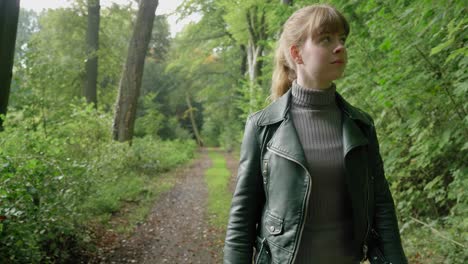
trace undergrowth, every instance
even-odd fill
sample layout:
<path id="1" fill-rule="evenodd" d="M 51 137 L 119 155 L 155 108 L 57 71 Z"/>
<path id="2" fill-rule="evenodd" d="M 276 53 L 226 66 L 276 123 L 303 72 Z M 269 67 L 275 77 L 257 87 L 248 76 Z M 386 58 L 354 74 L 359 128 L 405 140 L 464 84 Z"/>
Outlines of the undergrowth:
<path id="1" fill-rule="evenodd" d="M 5 131 L 1 133 L 0 142 L 0 263 L 65 263 L 86 262 L 85 256 L 94 249 L 89 224 L 97 219 L 104 223 L 126 203 L 145 201 L 153 197 L 158 190 L 151 182 L 153 178 L 191 159 L 196 147 L 194 141 L 162 141 L 154 137 L 134 138 L 132 144 L 115 142 L 110 139 L 111 115 L 80 104 L 60 108 L 50 112 L 48 118 L 40 117 L 31 109 L 11 110 L 5 123 Z M 148 212 L 139 212 L 142 216 Z M 162 187 L 170 188 L 170 184 Z"/>

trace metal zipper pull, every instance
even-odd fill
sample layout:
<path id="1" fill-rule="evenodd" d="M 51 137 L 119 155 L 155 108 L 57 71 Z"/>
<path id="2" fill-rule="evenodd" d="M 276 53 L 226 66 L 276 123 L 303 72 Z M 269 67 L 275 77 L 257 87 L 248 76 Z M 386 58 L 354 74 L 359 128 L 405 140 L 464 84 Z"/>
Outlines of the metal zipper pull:
<path id="1" fill-rule="evenodd" d="M 262 172 L 263 174 L 263 180 L 264 184 L 267 184 L 267 179 L 268 167 L 268 163 L 266 160 L 264 163 L 264 167 Z"/>
<path id="2" fill-rule="evenodd" d="M 367 259 L 367 257 L 368 248 L 367 244 L 364 244 L 363 247 L 363 259 L 360 261 L 363 262 Z"/>

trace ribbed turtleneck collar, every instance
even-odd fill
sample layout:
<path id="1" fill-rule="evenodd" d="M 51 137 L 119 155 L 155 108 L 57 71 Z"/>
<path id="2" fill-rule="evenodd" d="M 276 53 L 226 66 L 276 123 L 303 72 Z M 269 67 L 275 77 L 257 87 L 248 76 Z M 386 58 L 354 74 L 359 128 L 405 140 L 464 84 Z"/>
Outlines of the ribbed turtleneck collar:
<path id="1" fill-rule="evenodd" d="M 336 105 L 335 98 L 335 94 L 336 88 L 335 83 L 329 88 L 323 90 L 321 89 L 313 89 L 305 88 L 298 84 L 295 80 L 292 85 L 292 104 L 297 107 L 302 108 L 307 108 L 311 109 L 322 108 L 327 106 Z"/>

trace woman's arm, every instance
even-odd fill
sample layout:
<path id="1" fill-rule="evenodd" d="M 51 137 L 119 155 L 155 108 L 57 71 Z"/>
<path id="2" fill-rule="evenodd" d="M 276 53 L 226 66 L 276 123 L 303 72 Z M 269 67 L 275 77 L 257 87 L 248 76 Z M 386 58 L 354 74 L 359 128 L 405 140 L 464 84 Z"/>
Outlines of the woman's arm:
<path id="1" fill-rule="evenodd" d="M 224 264 L 232 264 L 236 263 L 243 264 L 252 263 L 253 247 L 256 237 L 256 225 L 258 221 L 264 201 L 264 195 L 261 172 L 261 156 L 260 145 L 257 138 L 257 134 L 255 122 L 251 116 L 247 121 L 242 144 L 241 149 L 236 188 L 233 196 L 224 248 Z"/>
<path id="2" fill-rule="evenodd" d="M 379 145 L 375 128 L 373 125 L 371 132 L 371 142 L 372 154 L 374 158 L 374 184 L 375 204 L 374 227 L 380 237 L 380 243 L 379 247 L 387 261 L 393 264 L 406 264 L 407 260 L 402 247 L 396 215 L 394 203 L 384 172 L 383 162 L 380 154 Z"/>

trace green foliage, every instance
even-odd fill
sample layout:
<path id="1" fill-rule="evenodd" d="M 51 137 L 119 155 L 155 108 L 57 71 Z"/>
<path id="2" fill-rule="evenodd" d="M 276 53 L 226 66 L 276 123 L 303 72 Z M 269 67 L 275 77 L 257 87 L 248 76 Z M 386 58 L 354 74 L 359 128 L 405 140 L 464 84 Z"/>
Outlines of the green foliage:
<path id="1" fill-rule="evenodd" d="M 15 67 L 17 68 L 24 59 L 24 54 L 28 47 L 28 43 L 33 33 L 38 30 L 38 14 L 31 10 L 27 10 L 20 8 L 18 23 L 16 40 L 15 47 Z"/>
<path id="2" fill-rule="evenodd" d="M 30 12 L 22 11 L 20 19 L 22 22 L 19 26 L 20 38 L 18 39 L 21 49 L 17 50 L 17 58 L 15 68 L 15 81 L 13 86 L 10 106 L 19 107 L 29 104 L 29 96 L 33 94 L 58 102 L 68 101 L 81 96 L 85 74 L 86 48 L 86 9 L 79 3 L 70 8 L 51 9 L 37 15 Z M 101 10 L 100 34 L 98 55 L 99 59 L 98 80 L 98 104 L 102 104 L 105 108 L 110 109 L 115 102 L 117 88 L 123 63 L 125 59 L 132 25 L 131 20 L 134 12 L 130 6 L 122 6 L 115 5 Z"/>
<path id="3" fill-rule="evenodd" d="M 150 92 L 141 98 L 143 109 L 147 109 L 145 114 L 140 117 L 136 120 L 135 127 L 135 133 L 134 131 L 135 136 L 140 137 L 147 135 L 152 136 L 156 138 L 159 136 L 159 131 L 163 128 L 165 119 L 166 119 L 164 115 L 159 111 L 160 106 L 155 100 L 157 94 Z"/>
<path id="4" fill-rule="evenodd" d="M 68 106 L 54 108 L 46 118 L 37 115 L 38 111 L 27 109 L 9 112 L 4 133 L 0 140 L 0 197 L 0 263 L 66 263 L 83 255 L 83 251 L 91 249 L 88 221 L 97 216 L 105 216 L 118 210 L 124 201 L 137 201 L 147 190 L 145 186 L 147 177 L 153 177 L 191 159 L 196 146 L 193 141 L 161 141 L 148 137 L 135 139 L 132 145 L 110 141 L 109 129 L 111 122 L 110 114 L 100 111 L 95 111 L 92 107 L 81 102 L 75 102 Z M 32 115 L 29 111 L 37 113 Z"/>
<path id="5" fill-rule="evenodd" d="M 187 107 L 185 99 L 187 87 L 186 80 L 181 72 L 174 73 L 165 69 L 168 67 L 168 57 L 170 57 L 171 41 L 168 23 L 165 16 L 156 16 L 154 24 L 148 57 L 146 60 L 141 90 L 143 95 L 140 99 L 139 103 L 138 118 L 136 124 L 138 135 L 151 135 L 164 139 L 189 139 L 193 137 L 189 131 L 191 131 L 191 124 L 189 124 L 186 112 Z M 196 120 L 201 123 L 201 116 L 195 111 Z M 198 102 L 195 102 L 195 107 L 198 107 Z"/>
<path id="6" fill-rule="evenodd" d="M 180 98 L 188 92 L 203 108 L 196 112 L 202 116 L 203 124 L 201 131 L 204 142 L 209 146 L 221 146 L 231 150 L 239 144 L 238 134 L 243 124 L 238 120 L 241 113 L 237 103 L 242 96 L 238 89 L 244 77 L 240 71 L 241 57 L 241 50 L 228 31 L 223 17 L 225 10 L 216 4 L 204 1 L 188 1 L 183 10 L 201 9 L 204 14 L 201 20 L 197 23 L 192 24 L 185 28 L 174 40 L 168 56 L 168 65 L 166 70 L 170 75 L 175 77 L 173 85 L 172 98 Z"/>

